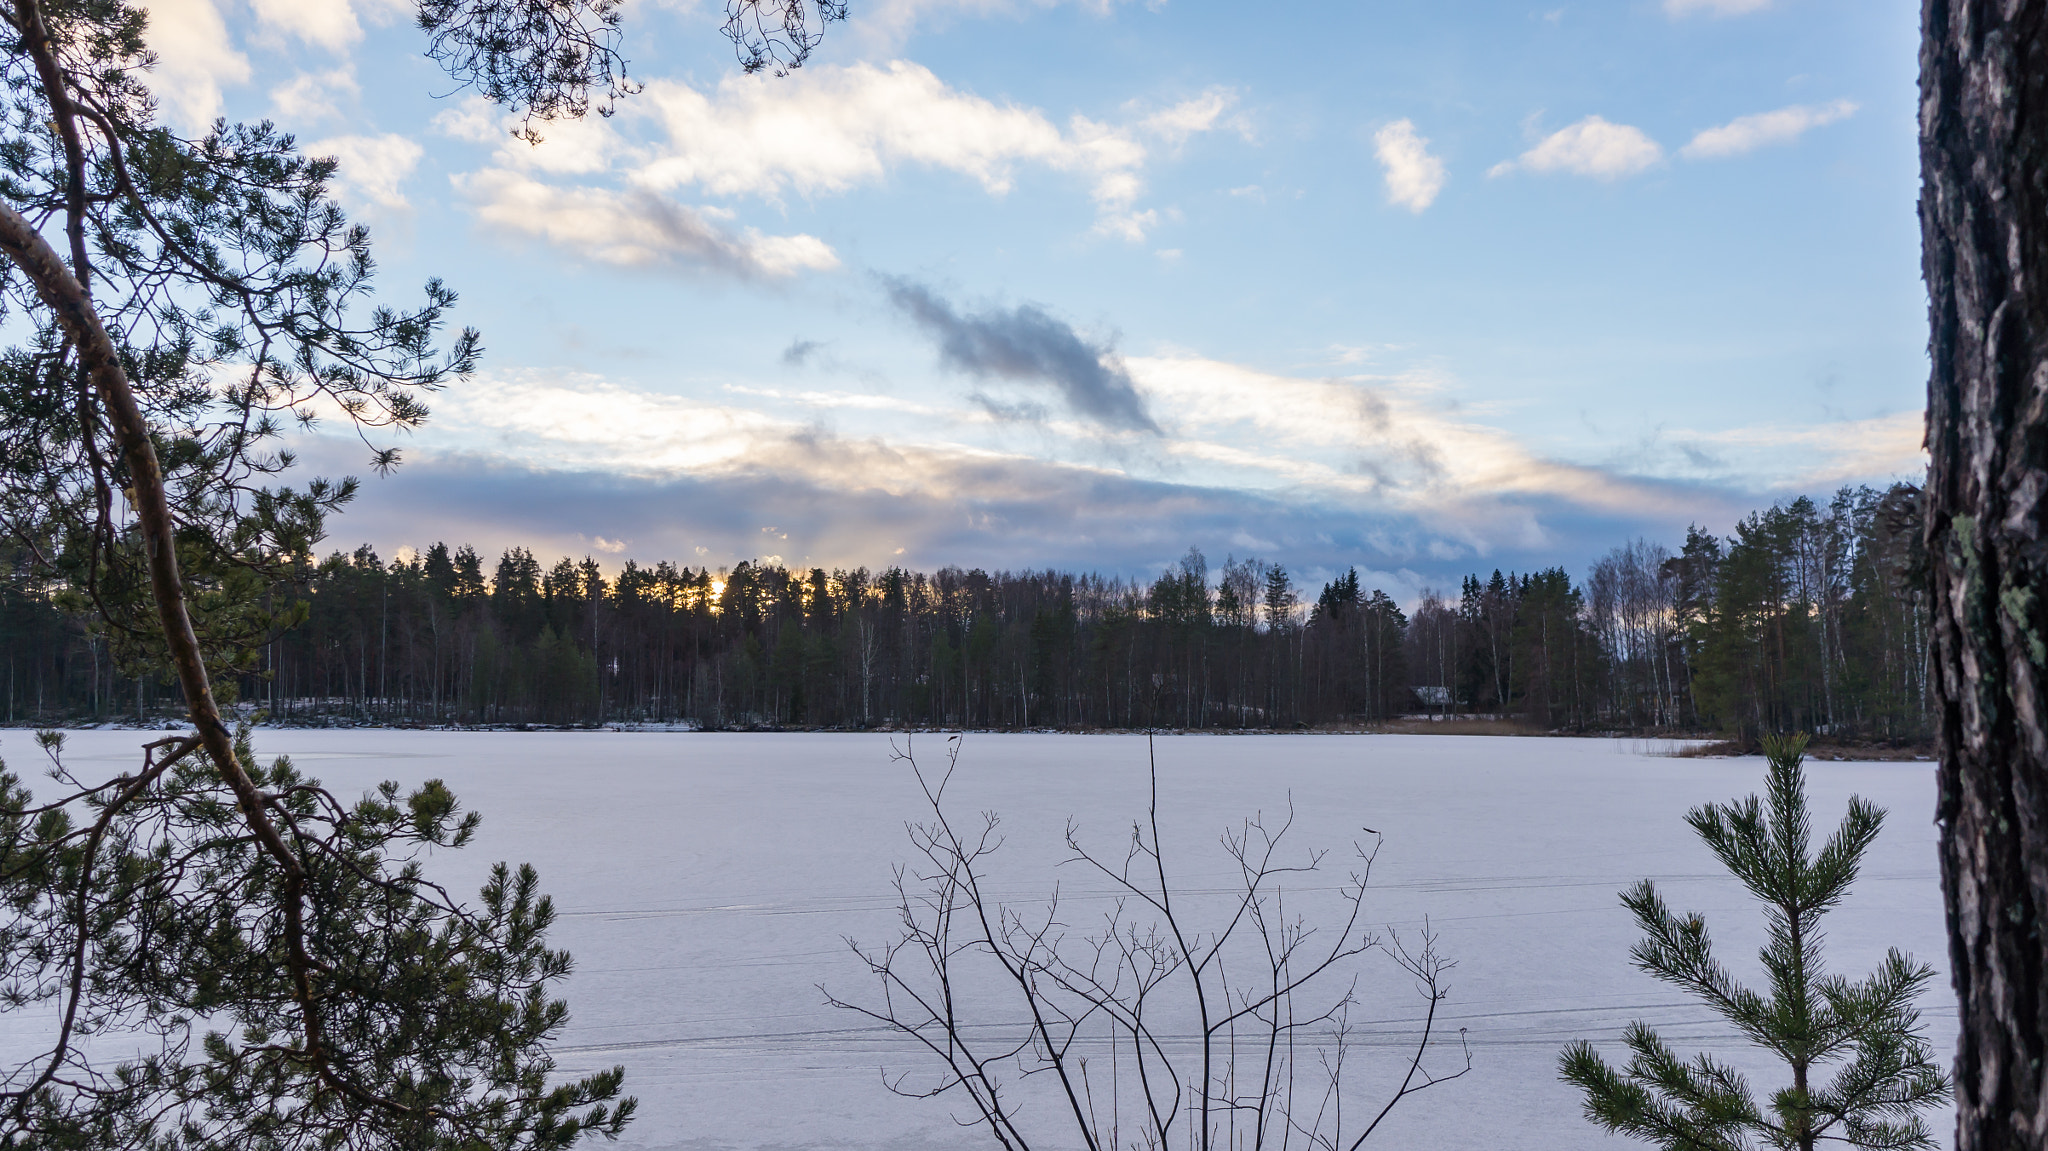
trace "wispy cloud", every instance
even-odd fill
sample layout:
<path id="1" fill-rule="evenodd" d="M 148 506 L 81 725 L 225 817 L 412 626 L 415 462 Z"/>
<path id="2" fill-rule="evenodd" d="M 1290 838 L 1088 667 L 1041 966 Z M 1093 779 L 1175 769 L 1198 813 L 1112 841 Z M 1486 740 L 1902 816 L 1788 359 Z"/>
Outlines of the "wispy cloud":
<path id="1" fill-rule="evenodd" d="M 213 0 L 150 0 L 144 5 L 148 15 L 147 39 L 150 47 L 158 56 L 157 66 L 149 78 L 149 88 L 163 106 L 171 125 L 189 134 L 203 133 L 223 108 L 223 85 L 245 84 L 251 77 L 250 60 L 234 47 L 226 25 Z"/>
<path id="2" fill-rule="evenodd" d="M 285 35 L 335 52 L 347 48 L 362 37 L 362 29 L 350 0 L 321 0 L 315 4 L 303 0 L 248 0 L 261 28 L 275 35 Z"/>
<path id="3" fill-rule="evenodd" d="M 1637 174 L 1659 163 L 1664 156 L 1661 147 L 1637 127 L 1609 122 L 1599 115 L 1591 115 L 1551 134 L 1515 159 L 1497 164 L 1488 173 L 1493 178 L 1519 170 L 1541 173 L 1562 172 L 1610 181 Z"/>
<path id="4" fill-rule="evenodd" d="M 356 207 L 374 207 L 395 211 L 405 211 L 411 208 L 402 188 L 424 154 L 421 145 L 408 137 L 396 133 L 376 136 L 340 136 L 305 144 L 304 151 L 309 155 L 334 157 L 338 162 L 335 179 L 341 198 Z"/>
<path id="5" fill-rule="evenodd" d="M 892 53 L 918 31 L 940 26 L 956 18 L 1018 17 L 1032 12 L 1071 4 L 1102 18 L 1134 0 L 875 0 L 864 5 L 848 30 L 871 55 Z M 1156 10 L 1165 6 L 1166 0 L 1143 0 L 1143 7 Z"/>
<path id="6" fill-rule="evenodd" d="M 1430 377 L 1299 377 L 1187 354 L 1128 357 L 1108 393 L 1137 403 L 1158 429 L 1145 451 L 1111 458 L 1084 449 L 1089 422 L 1049 423 L 1050 442 L 1032 449 L 1042 464 L 1162 482 L 1266 494 L 1316 504 L 1440 519 L 1445 534 L 1484 543 L 1484 528 L 1530 500 L 1594 514 L 1677 518 L 1699 513 L 1691 501 L 1703 467 L 1734 469 L 1754 491 L 1780 491 L 1913 474 L 1923 466 L 1918 412 L 1795 428 L 1767 425 L 1705 431 L 1674 429 L 1663 440 L 1679 450 L 1598 465 L 1556 459 L 1532 448 L 1510 429 L 1463 414 Z M 836 437 L 820 420 L 833 413 L 881 415 L 891 432 L 861 441 L 859 473 L 817 472 L 817 482 L 854 487 L 880 485 L 897 494 L 919 491 L 930 478 L 901 459 L 1013 457 L 979 436 L 992 417 L 977 407 L 946 409 L 905 397 L 859 392 L 796 391 L 733 383 L 721 402 L 624 387 L 596 375 L 527 372 L 485 377 L 443 394 L 422 446 L 438 450 L 484 450 L 549 468 L 610 470 L 622 475 L 724 474 L 811 458 L 816 444 Z M 988 332 L 965 332 L 958 354 L 970 365 L 1014 364 L 1018 350 L 972 343 Z M 942 321 L 967 327 L 988 316 L 964 318 L 941 301 Z M 1079 359 L 1098 349 L 1084 343 L 1066 352 Z"/>
<path id="7" fill-rule="evenodd" d="M 1008 194 L 1021 169 L 1034 166 L 1081 177 L 1097 210 L 1097 231 L 1139 242 L 1161 219 L 1158 210 L 1137 206 L 1146 189 L 1144 174 L 1153 145 L 1176 146 L 1195 135 L 1244 125 L 1230 114 L 1238 98 L 1231 89 L 1215 88 L 1165 108 L 1130 107 L 1130 123 L 1112 123 L 1074 114 L 1062 127 L 1040 109 L 994 101 L 950 87 L 922 65 L 899 60 L 883 65 L 815 66 L 769 83 L 758 76 L 731 75 L 708 91 L 674 80 L 653 80 L 614 120 L 551 125 L 547 142 L 536 148 L 508 143 L 497 153 L 497 168 L 561 176 L 608 174 L 634 188 L 666 194 L 688 188 L 710 196 L 754 198 L 777 204 L 790 194 L 809 198 L 840 194 L 881 180 L 906 165 L 954 172 L 974 181 L 994 197 Z M 468 139 L 506 138 L 501 119 L 469 103 L 447 111 L 436 121 L 445 133 Z"/>
<path id="8" fill-rule="evenodd" d="M 247 84 L 252 78 L 252 64 L 237 42 L 271 52 L 293 41 L 330 54 L 346 54 L 362 37 L 363 19 L 382 24 L 411 12 L 405 0 L 247 0 L 253 23 L 241 17 L 241 4 L 224 5 L 217 0 L 141 0 L 148 17 L 145 39 L 159 61 L 146 80 L 171 126 L 189 135 L 202 134 L 225 107 L 224 89 Z M 304 123 L 299 115 L 327 116 L 333 113 L 332 94 L 354 89 L 346 59 L 332 73 L 306 73 L 272 93 L 278 111 L 289 122 Z M 232 28 L 223 15 L 223 7 L 233 8 L 238 19 Z"/>
<path id="9" fill-rule="evenodd" d="M 1441 190 L 1446 178 L 1445 167 L 1442 161 L 1428 152 L 1428 140 L 1418 135 L 1411 120 L 1404 118 L 1382 127 L 1375 135 L 1375 154 L 1383 169 L 1388 201 L 1418 214 L 1428 208 Z"/>
<path id="10" fill-rule="evenodd" d="M 1546 459 L 1505 431 L 1445 411 L 1427 382 L 1378 378 L 1320 379 L 1283 376 L 1221 361 L 1186 355 L 1133 358 L 1109 392 L 1128 386 L 1164 411 L 1153 456 L 1109 465 L 1077 459 L 1040 459 L 1044 464 L 1183 484 L 1194 475 L 1204 487 L 1286 495 L 1290 499 L 1460 520 L 1506 500 L 1555 499 L 1609 512 L 1683 514 L 1684 508 L 1654 480 L 1634 480 L 1610 470 Z M 859 473 L 817 472 L 818 481 L 911 494 L 933 480 L 909 460 L 1010 458 L 1013 453 L 976 446 L 962 428 L 976 419 L 889 397 L 728 385 L 726 403 L 623 387 L 596 375 L 525 372 L 487 378 L 445 394 L 437 404 L 440 426 L 457 432 L 429 434 L 422 443 L 443 448 L 485 446 L 544 467 L 596 467 L 634 475 L 725 474 L 810 458 L 818 443 L 837 438 L 816 423 L 817 411 L 861 409 L 899 413 L 911 421 L 896 435 L 834 450 L 859 456 Z M 1017 364 L 1018 349 L 972 344 L 989 333 L 977 329 L 956 352 L 973 365 Z M 1855 437 L 1843 432 L 1813 459 L 1830 459 Z M 1051 370 L 1086 369 L 1069 361 Z"/>
<path id="11" fill-rule="evenodd" d="M 1064 131 L 1039 110 L 996 102 L 949 87 L 928 69 L 903 60 L 880 66 L 812 67 L 770 85 L 755 77 L 728 77 L 709 94 L 677 81 L 653 82 L 638 105 L 658 120 L 667 137 L 634 170 L 636 181 L 653 188 L 696 186 L 711 194 L 778 198 L 789 192 L 807 196 L 839 193 L 880 179 L 893 165 L 912 164 L 954 171 L 973 179 L 993 195 L 1009 191 L 1018 164 L 1031 163 L 1108 178 L 1135 169 L 1143 160 L 1143 147 L 1127 134 L 1079 117 Z"/>
<path id="12" fill-rule="evenodd" d="M 1766 427 L 1679 434 L 1669 475 L 1549 459 L 1507 430 L 1460 415 L 1430 378 L 1298 378 L 1192 355 L 1130 357 L 1126 375 L 1161 429 L 1145 450 L 1113 461 L 978 447 L 971 430 L 990 426 L 987 412 L 937 409 L 893 397 L 728 385 L 719 402 L 624 387 L 601 377 L 531 372 L 482 377 L 448 392 L 392 492 L 427 482 L 436 498 L 389 503 L 378 482 L 338 528 L 390 544 L 450 540 L 588 550 L 599 535 L 644 560 L 710 554 L 725 563 L 760 553 L 762 524 L 777 524 L 775 551 L 792 561 L 838 564 L 904 562 L 1079 566 L 1129 570 L 1180 554 L 1190 542 L 1222 550 L 1253 538 L 1290 565 L 1366 563 L 1454 575 L 1467 565 L 1588 560 L 1629 534 L 1681 534 L 1686 522 L 1723 523 L 1779 493 L 1909 473 L 1919 461 L 1914 413 L 1801 429 Z M 885 419 L 889 435 L 841 435 L 828 421 L 866 411 Z M 1751 477 L 1747 493 L 1730 490 L 1723 463 Z"/>
<path id="13" fill-rule="evenodd" d="M 808 196 L 835 193 L 878 180 L 894 166 L 913 165 L 957 172 L 974 180 L 992 195 L 1006 194 L 1023 164 L 1082 175 L 1108 231 L 1141 240 L 1157 217 L 1134 207 L 1144 188 L 1142 173 L 1148 157 L 1141 130 L 1173 143 L 1215 128 L 1236 97 L 1219 89 L 1148 115 L 1133 127 L 1073 115 L 1062 129 L 1041 110 L 993 101 L 952 88 L 923 66 L 898 59 L 887 64 L 812 68 L 771 86 L 755 77 L 728 77 L 712 95 L 675 82 L 652 83 L 644 98 L 668 136 L 658 153 L 637 167 L 634 180 L 655 189 L 693 185 L 717 195 L 751 195 L 774 200 L 789 191 Z"/>
<path id="14" fill-rule="evenodd" d="M 1681 150 L 1681 155 L 1691 159 L 1721 158 L 1746 153 L 1765 146 L 1790 143 L 1809 130 L 1846 119 L 1859 109 L 1856 103 L 1842 99 L 1818 106 L 1795 105 L 1773 111 L 1743 116 L 1723 125 L 1701 131 Z"/>
<path id="15" fill-rule="evenodd" d="M 527 371 L 479 377 L 467 387 L 449 390 L 437 403 L 437 419 L 443 431 L 427 436 L 443 450 L 473 448 L 477 436 L 538 467 L 567 470 L 598 467 L 623 475 L 658 476 L 680 472 L 719 472 L 746 467 L 775 453 L 774 445 L 804 433 L 798 422 L 739 405 L 721 404 L 623 387 L 594 374 Z"/>
<path id="16" fill-rule="evenodd" d="M 957 420 L 960 414 L 957 409 L 915 401 L 897 396 L 867 391 L 823 390 L 793 390 L 744 384 L 727 383 L 721 389 L 731 395 L 757 397 L 775 402 L 779 410 L 790 406 L 924 416 L 942 420 Z"/>
<path id="17" fill-rule="evenodd" d="M 1711 488 L 1670 486 L 1663 502 L 1683 512 L 1598 511 L 1543 496 L 1443 506 L 1421 515 L 1375 503 L 1324 499 L 1307 492 L 1241 490 L 1203 482 L 1176 482 L 1020 456 L 879 443 L 813 432 L 757 441 L 753 454 L 722 467 L 628 474 L 599 462 L 560 468 L 520 454 L 424 451 L 392 478 L 370 482 L 348 515 L 334 523 L 337 544 L 367 539 L 386 549 L 441 540 L 472 543 L 489 553 L 515 544 L 572 556 L 624 540 L 613 557 L 729 564 L 773 551 L 789 563 L 828 567 L 903 563 L 915 566 L 1058 567 L 1137 574 L 1155 572 L 1195 543 L 1214 554 L 1253 549 L 1307 581 L 1332 577 L 1352 565 L 1395 574 L 1386 583 L 1398 595 L 1475 569 L 1587 563 L 1619 539 L 1641 533 L 1677 539 L 1688 521 L 1725 522 L 1750 505 Z"/>
<path id="18" fill-rule="evenodd" d="M 1775 0 L 1664 0 L 1664 9 L 1669 16 L 1677 18 L 1698 14 L 1719 17 L 1742 15 L 1764 10 L 1772 6 Z"/>
<path id="19" fill-rule="evenodd" d="M 785 278 L 805 270 L 820 271 L 836 268 L 840 262 L 829 245 L 810 234 L 765 235 L 751 228 L 734 231 L 713 223 L 703 212 L 644 190 L 617 191 L 601 188 L 562 188 L 501 168 L 456 178 L 456 186 L 468 195 L 481 222 L 511 232 L 540 238 L 599 262 L 631 267 L 676 267 L 708 270 L 754 279 Z"/>
<path id="20" fill-rule="evenodd" d="M 1926 468 L 1924 412 L 1902 411 L 1887 415 L 1808 426 L 1755 425 L 1717 431 L 1688 433 L 1692 440 L 1718 447 L 1713 456 L 1725 466 L 1731 465 L 1743 474 L 1768 477 L 1778 488 L 1811 490 L 1840 484 L 1902 478 L 1918 480 Z M 1781 463 L 1791 451 L 1799 463 L 1787 470 Z"/>
<path id="21" fill-rule="evenodd" d="M 1142 115 L 1136 122 L 1136 129 L 1171 146 L 1177 146 L 1198 135 L 1224 128 L 1233 128 L 1242 138 L 1251 139 L 1253 134 L 1249 119 L 1235 111 L 1239 97 L 1235 89 L 1222 86 L 1213 86 L 1197 96 Z M 1141 111 L 1139 104 L 1127 106 L 1134 111 Z"/>
<path id="22" fill-rule="evenodd" d="M 899 277 L 883 280 L 891 302 L 936 340 L 943 365 L 973 376 L 1051 385 L 1075 414 L 1115 430 L 1159 432 L 1122 363 L 1111 348 L 1085 340 L 1069 325 L 1031 304 L 964 315 L 925 286 Z M 983 403 L 990 412 L 1003 416 L 1041 418 L 1029 404 Z"/>
<path id="23" fill-rule="evenodd" d="M 341 118 L 343 103 L 358 98 L 360 90 L 351 68 L 344 66 L 320 72 L 300 72 L 291 80 L 272 90 L 272 106 L 281 122 L 302 125 Z"/>
<path id="24" fill-rule="evenodd" d="M 1324 499 L 1367 500 L 1381 507 L 1416 512 L 1532 496 L 1566 499 L 1590 508 L 1647 510 L 1665 497 L 1612 471 L 1544 458 L 1509 432 L 1450 412 L 1428 377 L 1295 377 L 1198 356 L 1131 357 L 1130 370 L 1141 389 L 1165 418 L 1168 453 L 1199 465 L 1212 482 L 1271 490 L 1314 491 Z"/>

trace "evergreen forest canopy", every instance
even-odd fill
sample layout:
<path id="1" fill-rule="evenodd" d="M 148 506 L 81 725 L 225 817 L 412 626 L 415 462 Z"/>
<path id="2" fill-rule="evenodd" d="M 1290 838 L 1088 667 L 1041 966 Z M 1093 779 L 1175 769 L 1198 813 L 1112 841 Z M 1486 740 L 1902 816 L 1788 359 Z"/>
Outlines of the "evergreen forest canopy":
<path id="1" fill-rule="evenodd" d="M 1724 539 L 1694 527 L 1677 553 L 1643 540 L 1616 547 L 1576 583 L 1565 569 L 1467 575 L 1457 593 L 1426 592 L 1409 611 L 1350 572 L 1312 592 L 1276 563 L 1230 558 L 1215 572 L 1198 550 L 1153 581 L 1064 572 L 803 570 L 745 562 L 729 570 L 629 563 L 611 579 L 594 560 L 543 562 L 516 546 L 492 562 L 466 546 L 439 545 L 387 563 L 366 547 L 305 564 L 270 590 L 276 612 L 302 602 L 305 622 L 272 638 L 236 684 L 241 700 L 283 722 L 546 724 L 685 722 L 709 727 L 929 725 L 1089 728 L 1272 728 L 1373 723 L 1412 713 L 1505 715 L 1564 731 L 1721 729 L 1742 736 L 1802 730 L 1881 740 L 1923 739 L 1931 724 L 1924 666 L 1927 607 L 1917 579 L 1917 488 L 1843 488 L 1824 505 L 1803 497 L 1749 515 Z M 6 654 L 6 722 L 108 721 L 170 713 L 183 706 L 166 680 L 130 677 L 91 617 L 61 612 L 57 587 L 16 561 L 0 585 L 0 647 Z"/>

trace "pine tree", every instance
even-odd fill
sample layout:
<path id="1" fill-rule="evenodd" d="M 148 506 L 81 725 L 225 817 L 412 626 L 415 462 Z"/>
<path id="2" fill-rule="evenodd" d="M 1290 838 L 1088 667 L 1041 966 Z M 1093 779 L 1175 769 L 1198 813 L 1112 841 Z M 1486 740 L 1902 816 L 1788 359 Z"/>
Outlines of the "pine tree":
<path id="1" fill-rule="evenodd" d="M 0 933 L 1 1013 L 57 1001 L 61 1020 L 47 1050 L 0 1073 L 0 1146 L 57 1148 L 567 1148 L 587 1133 L 616 1134 L 626 1115 L 616 1072 L 561 1083 L 548 1049 L 566 1015 L 545 993 L 569 961 L 541 944 L 550 913 L 530 870 L 496 872 L 479 909 L 460 905 L 420 876 L 413 853 L 467 838 L 446 788 L 433 781 L 403 798 L 394 784 L 351 807 L 278 762 L 264 769 L 228 729 L 221 708 L 301 609 L 275 610 L 278 581 L 296 576 L 355 481 L 279 484 L 294 454 L 276 441 L 296 417 L 331 404 L 365 438 L 417 426 L 428 414 L 422 395 L 471 373 L 481 344 L 469 329 L 437 347 L 456 294 L 432 279 L 415 307 L 393 307 L 376 292 L 367 229 L 351 224 L 330 195 L 337 160 L 304 155 L 277 125 L 216 123 L 196 139 L 156 122 L 148 7 L 119 0 L 0 0 L 0 269 L 0 309 L 10 321 L 0 360 L 0 542 L 97 619 L 138 690 L 152 675 L 171 674 L 194 733 L 151 742 L 137 771 L 82 781 L 57 762 L 58 796 L 41 804 L 0 768 L 0 897 L 14 917 Z M 519 117 L 528 140 L 541 123 L 608 109 L 630 90 L 617 47 L 618 0 L 415 0 L 414 20 L 452 81 Z M 817 40 L 802 3 L 729 0 L 727 30 L 748 69 L 795 67 Z M 377 632 L 357 629 L 351 682 L 358 701 L 393 686 L 368 668 L 388 664 L 388 570 L 366 551 L 331 571 L 357 623 L 375 586 Z M 375 448 L 368 463 L 381 473 L 399 462 L 397 449 Z M 820 24 L 844 17 L 842 5 L 812 2 Z M 136 1038 L 158 1051 L 119 1062 Z"/>
<path id="2" fill-rule="evenodd" d="M 1841 825 L 1816 856 L 1812 851 L 1801 737 L 1765 739 L 1769 763 L 1768 798 L 1695 808 L 1686 819 L 1704 842 L 1765 908 L 1770 938 L 1759 954 L 1770 984 L 1764 993 L 1743 987 L 1714 956 L 1705 920 L 1695 912 L 1676 917 L 1648 879 L 1621 894 L 1646 936 L 1630 952 L 1638 968 L 1693 995 L 1733 1024 L 1748 1041 L 1782 1059 L 1792 1079 L 1760 1106 L 1740 1072 L 1704 1053 L 1683 1061 L 1646 1023 L 1632 1022 L 1624 1035 L 1631 1059 L 1619 1070 L 1607 1064 L 1587 1041 L 1575 1042 L 1561 1054 L 1561 1078 L 1581 1088 L 1589 1121 L 1673 1151 L 1732 1151 L 1757 1145 L 1811 1151 L 1821 1140 L 1872 1149 L 1933 1147 L 1919 1110 L 1948 1097 L 1950 1084 L 1921 1033 L 1914 1002 L 1935 972 L 1892 948 L 1877 971 L 1858 983 L 1822 970 L 1819 920 L 1843 899 L 1883 821 L 1884 811 L 1855 796 Z"/>
<path id="3" fill-rule="evenodd" d="M 2037 815 L 2048 780 L 2048 554 L 2041 531 L 2048 476 L 2048 287 L 2038 270 L 2048 265 L 2048 208 L 2043 201 L 2044 154 L 2048 154 L 2048 4 L 2040 0 L 1924 0 L 1920 62 L 1923 270 L 1929 298 L 1928 476 L 1923 504 L 1921 581 L 1929 612 L 1931 713 L 1936 720 L 1938 845 L 1962 1038 L 1957 1054 L 1959 1151 L 2018 1151 L 2048 1143 L 2048 979 L 2048 828 Z"/>

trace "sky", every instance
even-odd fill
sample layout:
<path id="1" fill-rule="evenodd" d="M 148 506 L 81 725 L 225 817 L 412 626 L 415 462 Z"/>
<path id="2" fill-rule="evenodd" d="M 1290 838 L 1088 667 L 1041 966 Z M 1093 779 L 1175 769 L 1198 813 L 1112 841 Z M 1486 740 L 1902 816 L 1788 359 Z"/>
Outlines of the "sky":
<path id="1" fill-rule="evenodd" d="M 483 332 L 481 369 L 438 394 L 391 477 L 370 476 L 367 449 L 332 423 L 298 446 L 310 474 L 364 474 L 364 495 L 330 526 L 329 544 L 393 553 L 437 541 L 648 563 L 1083 569 L 1146 576 L 1187 551 L 1278 561 L 1309 582 L 1352 568 L 1404 599 L 1469 573 L 1563 565 L 1578 578 L 1606 550 L 1638 535 L 1675 548 L 1692 522 L 1725 534 L 1740 515 L 1783 498 L 1919 477 L 1927 357 L 1914 204 L 1916 6 L 1899 0 L 1652 0 L 1244 5 L 1171 0 L 855 0 L 800 71 L 744 75 L 707 0 L 628 0 L 620 47 L 640 88 L 609 116 L 541 125 L 542 144 L 437 69 L 397 0 L 152 0 L 162 117 L 190 132 L 218 117 L 275 120 L 311 152 L 339 158 L 338 197 L 372 232 L 385 299 L 406 304 L 435 276 L 461 294 L 453 319 Z"/>

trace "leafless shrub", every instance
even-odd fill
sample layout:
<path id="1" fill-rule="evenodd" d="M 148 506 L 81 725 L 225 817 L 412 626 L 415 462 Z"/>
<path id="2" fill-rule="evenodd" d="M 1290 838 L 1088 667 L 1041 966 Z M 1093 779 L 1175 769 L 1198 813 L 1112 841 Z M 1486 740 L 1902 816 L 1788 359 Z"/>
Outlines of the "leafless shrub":
<path id="1" fill-rule="evenodd" d="M 1294 811 L 1275 826 L 1255 815 L 1220 838 L 1234 875 L 1223 889 L 1197 890 L 1176 877 L 1161 846 L 1156 758 L 1151 765 L 1151 802 L 1119 859 L 1085 849 L 1071 820 L 1066 831 L 1067 862 L 1108 885 L 1107 907 L 1084 928 L 1066 918 L 1057 889 L 1049 900 L 1007 901 L 989 887 L 988 861 L 1002 845 L 999 816 L 985 811 L 972 827 L 958 824 L 944 802 L 961 746 L 953 735 L 942 771 L 927 773 L 904 745 L 895 756 L 916 775 L 931 815 L 908 829 L 920 859 L 895 873 L 901 932 L 883 947 L 847 941 L 877 980 L 880 999 L 855 1004 L 826 992 L 828 1003 L 875 1020 L 918 1043 L 938 1067 L 932 1076 L 883 1069 L 888 1089 L 912 1098 L 966 1097 L 963 1125 L 983 1127 L 1007 1151 L 1078 1142 L 1089 1151 L 1304 1147 L 1316 1151 L 1355 1151 L 1404 1097 L 1468 1073 L 1472 1064 L 1461 1028 L 1456 1047 L 1457 1070 L 1439 1075 L 1428 1068 L 1449 968 L 1427 925 L 1412 939 L 1362 927 L 1364 895 L 1381 840 L 1375 831 L 1335 890 L 1338 923 L 1315 925 L 1289 905 L 1329 896 L 1327 852 L 1282 853 Z M 1353 1018 L 1363 965 L 1375 953 L 1411 979 L 1426 1008 L 1418 1035 L 1404 1035 L 1399 1080 L 1361 1088 L 1354 1064 L 1362 1049 L 1387 1035 Z"/>

